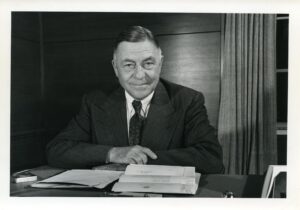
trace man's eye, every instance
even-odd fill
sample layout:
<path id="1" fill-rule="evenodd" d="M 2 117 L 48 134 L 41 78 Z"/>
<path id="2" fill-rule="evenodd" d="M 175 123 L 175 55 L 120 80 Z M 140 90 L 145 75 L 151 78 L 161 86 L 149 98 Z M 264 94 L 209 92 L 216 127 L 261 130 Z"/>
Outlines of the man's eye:
<path id="1" fill-rule="evenodd" d="M 131 63 L 127 63 L 129 64 L 125 64 L 124 67 L 128 69 L 134 69 L 135 67 L 135 65 Z"/>
<path id="2" fill-rule="evenodd" d="M 147 62 L 145 63 L 144 64 L 144 68 L 149 69 L 153 68 L 154 64 L 154 62 Z"/>

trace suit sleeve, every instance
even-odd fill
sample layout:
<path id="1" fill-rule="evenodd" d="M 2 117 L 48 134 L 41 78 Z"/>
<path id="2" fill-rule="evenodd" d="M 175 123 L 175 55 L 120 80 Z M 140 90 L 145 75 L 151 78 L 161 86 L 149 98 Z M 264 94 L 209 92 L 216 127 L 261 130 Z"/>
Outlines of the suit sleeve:
<path id="1" fill-rule="evenodd" d="M 88 97 L 84 96 L 82 100 L 82 104 L 80 112 L 72 119 L 64 130 L 60 133 L 50 142 L 48 144 L 46 148 L 46 152 L 48 164 L 55 167 L 64 168 L 88 168 L 92 166 L 99 165 L 105 163 L 107 154 L 111 147 L 103 145 L 92 143 L 91 134 L 91 122 L 90 109 L 89 107 L 90 103 Z"/>
<path id="2" fill-rule="evenodd" d="M 217 138 L 215 130 L 209 123 L 205 106 L 204 105 L 204 98 L 202 94 L 198 93 L 193 97 L 193 100 L 191 102 L 186 111 L 184 123 L 184 136 L 183 134 L 184 147 L 182 148 L 173 149 L 162 151 L 155 151 L 159 159 L 153 160 L 149 160 L 149 164 L 177 165 L 188 166 L 195 166 L 197 171 L 204 174 L 213 173 L 224 173 L 224 167 L 222 161 L 222 150 Z"/>

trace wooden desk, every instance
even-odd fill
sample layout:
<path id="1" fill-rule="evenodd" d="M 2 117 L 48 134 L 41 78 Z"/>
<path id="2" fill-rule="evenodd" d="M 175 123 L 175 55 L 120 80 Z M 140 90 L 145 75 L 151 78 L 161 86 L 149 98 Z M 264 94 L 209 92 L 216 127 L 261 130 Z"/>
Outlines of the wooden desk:
<path id="1" fill-rule="evenodd" d="M 164 194 L 163 197 L 223 197 L 223 193 L 227 191 L 233 192 L 235 197 L 252 198 L 259 198 L 261 193 L 262 188 L 264 179 L 264 176 L 258 175 L 226 175 L 213 174 L 209 175 L 202 175 L 200 179 L 199 187 L 197 191 L 196 195 L 184 195 Z M 92 189 L 43 189 L 33 188 L 29 186 L 34 182 L 29 182 L 25 183 L 11 183 L 10 196 L 23 197 L 87 197 L 112 197 L 105 192 L 112 186 L 107 186 L 106 190 Z M 45 171 L 47 168 L 45 166 Z"/>

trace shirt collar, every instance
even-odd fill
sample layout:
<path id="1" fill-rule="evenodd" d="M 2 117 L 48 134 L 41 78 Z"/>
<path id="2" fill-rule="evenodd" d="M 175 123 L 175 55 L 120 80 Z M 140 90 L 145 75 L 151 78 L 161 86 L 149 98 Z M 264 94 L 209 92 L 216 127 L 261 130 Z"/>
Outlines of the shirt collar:
<path id="1" fill-rule="evenodd" d="M 150 102 L 154 94 L 154 91 L 152 91 L 152 93 L 148 95 L 148 96 L 141 100 L 140 100 L 142 104 L 142 109 L 145 111 L 146 108 Z M 134 99 L 125 89 L 125 93 L 126 101 L 130 108 L 132 106 L 132 102 L 137 99 Z"/>

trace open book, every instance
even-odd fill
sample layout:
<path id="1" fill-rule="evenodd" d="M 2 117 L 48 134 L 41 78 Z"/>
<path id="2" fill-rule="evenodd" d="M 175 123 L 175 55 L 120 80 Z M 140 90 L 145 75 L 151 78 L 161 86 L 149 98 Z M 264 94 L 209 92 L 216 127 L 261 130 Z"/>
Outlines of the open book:
<path id="1" fill-rule="evenodd" d="M 158 193 L 168 193 L 191 194 L 195 194 L 197 190 L 199 182 L 200 177 L 200 173 L 195 173 L 195 167 L 166 166 L 158 165 L 136 165 L 132 164 L 127 167 L 124 174 L 120 177 L 118 182 L 114 185 L 112 191 L 117 192 L 135 192 Z"/>

